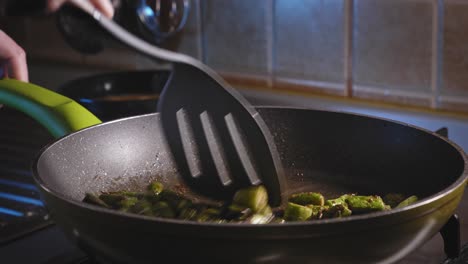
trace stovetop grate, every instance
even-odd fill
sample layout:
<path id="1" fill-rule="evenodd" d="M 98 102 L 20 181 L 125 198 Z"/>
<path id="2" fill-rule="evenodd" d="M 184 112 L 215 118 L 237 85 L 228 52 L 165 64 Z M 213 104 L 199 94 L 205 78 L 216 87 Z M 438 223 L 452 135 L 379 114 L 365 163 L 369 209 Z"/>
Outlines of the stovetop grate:
<path id="1" fill-rule="evenodd" d="M 47 211 L 41 199 L 37 188 L 32 177 L 31 166 L 33 160 L 40 149 L 53 139 L 45 128 L 29 117 L 22 113 L 4 106 L 0 111 L 0 154 L 0 244 L 6 243 L 28 233 L 51 224 Z"/>

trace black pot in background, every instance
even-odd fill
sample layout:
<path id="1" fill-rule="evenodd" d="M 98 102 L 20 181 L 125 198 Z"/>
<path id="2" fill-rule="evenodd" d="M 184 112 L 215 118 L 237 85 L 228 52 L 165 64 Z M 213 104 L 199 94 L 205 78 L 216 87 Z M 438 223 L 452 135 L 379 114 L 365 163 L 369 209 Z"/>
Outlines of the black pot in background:
<path id="1" fill-rule="evenodd" d="M 107 73 L 76 79 L 68 82 L 59 87 L 58 92 L 73 99 L 82 105 L 104 122 L 120 118 L 156 112 L 159 95 L 168 79 L 171 71 L 165 70 L 159 70 L 155 71 L 134 71 Z"/>

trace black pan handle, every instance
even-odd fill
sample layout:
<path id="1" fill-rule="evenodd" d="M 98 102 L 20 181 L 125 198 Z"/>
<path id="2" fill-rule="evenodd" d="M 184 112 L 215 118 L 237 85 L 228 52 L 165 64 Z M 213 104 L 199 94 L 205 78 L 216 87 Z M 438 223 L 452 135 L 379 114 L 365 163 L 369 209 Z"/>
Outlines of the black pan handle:
<path id="1" fill-rule="evenodd" d="M 434 132 L 438 134 L 443 137 L 448 138 L 448 129 L 445 127 L 443 127 L 439 129 Z"/>
<path id="2" fill-rule="evenodd" d="M 461 248 L 460 229 L 460 223 L 458 215 L 454 213 L 440 231 L 442 237 L 444 242 L 444 250 L 447 258 L 452 259 L 458 258 L 460 253 Z M 434 132 L 438 134 L 443 137 L 448 138 L 448 130 L 446 127 L 442 127 Z"/>
<path id="3" fill-rule="evenodd" d="M 459 257 L 461 247 L 460 230 L 460 223 L 458 215 L 454 213 L 440 231 L 442 237 L 444 242 L 444 249 L 446 256 L 450 259 L 454 259 Z"/>

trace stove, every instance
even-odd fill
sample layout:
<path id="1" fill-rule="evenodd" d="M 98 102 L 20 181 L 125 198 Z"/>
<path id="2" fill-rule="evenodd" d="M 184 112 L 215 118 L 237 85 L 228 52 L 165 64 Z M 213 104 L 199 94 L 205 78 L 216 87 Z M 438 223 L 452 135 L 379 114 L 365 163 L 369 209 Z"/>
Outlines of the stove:
<path id="1" fill-rule="evenodd" d="M 51 138 L 43 129 L 34 127 L 30 130 L 29 124 L 35 121 L 22 122 L 23 118 L 18 116 L 16 111 L 5 109 L 1 109 L 2 125 L 0 128 L 0 244 L 4 244 L 19 237 L 51 224 L 44 204 L 40 199 L 38 190 L 33 181 L 30 169 L 30 162 L 34 157 L 35 153 Z"/>
<path id="2" fill-rule="evenodd" d="M 26 115 L 15 110 L 5 107 L 0 110 L 0 167 L 0 263 L 56 264 L 60 263 L 81 264 L 95 264 L 99 262 L 89 256 L 70 242 L 50 218 L 46 207 L 42 201 L 31 175 L 30 166 L 37 152 L 54 139 L 45 129 Z M 437 263 L 451 264 L 468 263 L 468 244 L 460 248 L 460 234 L 467 234 L 468 229 L 463 222 L 460 226 L 459 216 L 454 215 L 442 231 L 442 236 L 436 235 L 433 239 L 398 263 L 403 264 L 413 264 L 422 263 L 426 264 Z M 468 202 L 468 198 L 464 198 L 462 209 Z M 467 212 L 461 211 L 459 214 L 468 216 Z M 448 133 L 443 128 L 440 133 Z M 443 251 L 447 252 L 450 258 Z"/>

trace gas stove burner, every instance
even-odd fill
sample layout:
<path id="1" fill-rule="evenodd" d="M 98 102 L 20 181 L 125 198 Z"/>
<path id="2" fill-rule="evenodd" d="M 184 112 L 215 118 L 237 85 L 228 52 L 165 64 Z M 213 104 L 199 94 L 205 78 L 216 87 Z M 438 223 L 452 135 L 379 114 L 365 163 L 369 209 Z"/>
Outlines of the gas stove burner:
<path id="1" fill-rule="evenodd" d="M 42 201 L 39 196 L 39 192 L 33 181 L 30 164 L 35 155 L 51 138 L 46 130 L 41 127 L 33 120 L 21 113 L 4 107 L 0 112 L 0 117 L 2 121 L 2 125 L 0 128 L 0 245 L 48 225 L 52 223 Z M 26 129 L 26 127 L 32 128 L 34 129 Z"/>

